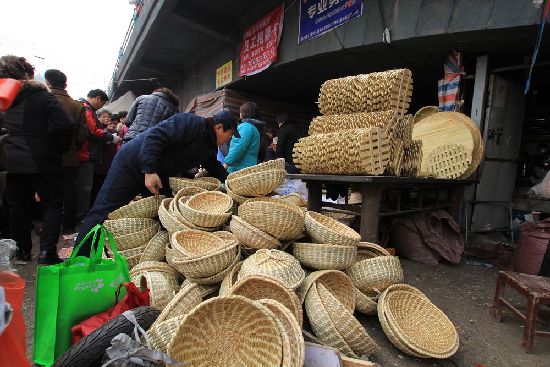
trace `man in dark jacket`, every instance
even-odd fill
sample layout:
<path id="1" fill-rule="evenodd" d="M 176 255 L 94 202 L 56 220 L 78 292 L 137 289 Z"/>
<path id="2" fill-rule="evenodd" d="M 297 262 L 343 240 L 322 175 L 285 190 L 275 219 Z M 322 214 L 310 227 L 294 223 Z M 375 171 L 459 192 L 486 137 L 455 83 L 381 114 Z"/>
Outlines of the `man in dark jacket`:
<path id="1" fill-rule="evenodd" d="M 77 245 L 92 227 L 104 221 L 110 212 L 126 204 L 138 194 L 149 195 L 163 193 L 169 195 L 170 191 L 168 177 L 184 175 L 189 170 L 200 165 L 206 169 L 211 175 L 223 182 L 228 174 L 216 158 L 217 146 L 226 143 L 233 134 L 237 134 L 236 121 L 230 112 L 224 109 L 210 118 L 204 118 L 190 113 L 179 113 L 155 126 L 124 145 L 115 157 L 102 187 L 93 206 L 83 223 L 76 241 Z M 89 242 L 79 253 L 87 255 L 90 249 Z"/>
<path id="2" fill-rule="evenodd" d="M 79 151 L 88 136 L 88 131 L 85 108 L 77 101 L 71 98 L 65 89 L 66 88 L 67 76 L 62 72 L 55 69 L 50 69 L 45 72 L 44 76 L 52 94 L 55 95 L 64 110 L 69 117 L 75 123 L 75 133 L 72 140 L 70 150 L 64 154 L 62 159 L 64 200 L 63 199 L 64 217 L 64 222 L 63 229 L 64 233 L 73 233 L 76 222 L 77 180 L 77 176 L 79 161 Z"/>
<path id="3" fill-rule="evenodd" d="M 124 141 L 128 141 L 134 138 L 139 134 L 154 126 L 160 122 L 169 118 L 177 112 L 179 103 L 179 99 L 169 88 L 159 88 L 150 95 L 143 95 L 138 97 L 134 102 L 127 114 L 127 120 L 130 124 L 128 131 L 125 135 Z"/>
<path id="4" fill-rule="evenodd" d="M 74 133 L 74 126 L 54 95 L 49 92 L 44 84 L 33 81 L 34 69 L 23 57 L 5 56 L 0 59 L 0 78 L 10 78 L 22 80 L 23 85 L 11 107 L 7 110 L 5 125 L 9 135 L 5 142 L 7 157 L 7 198 L 10 210 L 10 231 L 17 244 L 16 261 L 25 262 L 31 261 L 31 218 L 32 214 L 31 204 L 33 196 L 37 193 L 44 208 L 43 229 L 40 241 L 40 251 L 39 263 L 50 264 L 61 262 L 56 251 L 62 223 L 63 190 L 61 186 L 62 178 L 62 154 L 68 150 Z"/>
<path id="5" fill-rule="evenodd" d="M 300 124 L 292 123 L 287 114 L 284 113 L 276 117 L 280 128 L 277 135 L 276 158 L 285 158 L 285 167 L 288 173 L 300 173 L 293 162 L 292 153 L 295 143 L 301 138 L 307 135 L 307 131 L 305 126 Z"/>
<path id="6" fill-rule="evenodd" d="M 88 211 L 90 204 L 90 197 L 92 188 L 95 163 L 102 161 L 103 146 L 110 142 L 117 145 L 120 141 L 120 138 L 105 131 L 104 128 L 99 121 L 95 111 L 103 107 L 108 100 L 108 97 L 105 92 L 99 89 L 89 91 L 86 99 L 80 100 L 85 109 L 87 123 L 89 134 L 88 138 L 81 147 L 79 154 L 79 162 L 77 183 L 78 187 L 77 198 L 77 220 L 82 220 Z"/>

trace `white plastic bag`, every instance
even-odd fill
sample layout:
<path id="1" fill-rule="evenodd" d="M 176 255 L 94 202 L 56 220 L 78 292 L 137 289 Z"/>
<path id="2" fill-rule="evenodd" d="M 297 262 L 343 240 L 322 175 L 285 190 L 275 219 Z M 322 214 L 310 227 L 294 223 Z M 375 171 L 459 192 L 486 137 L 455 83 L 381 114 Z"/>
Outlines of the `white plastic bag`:
<path id="1" fill-rule="evenodd" d="M 274 190 L 276 194 L 281 196 L 286 195 L 292 193 L 297 193 L 301 195 L 306 202 L 308 199 L 308 193 L 306 185 L 304 182 L 298 179 L 291 179 L 285 178 L 285 180 L 281 186 Z"/>
<path id="2" fill-rule="evenodd" d="M 550 200 L 550 171 L 548 172 L 547 172 L 542 182 L 534 186 L 529 190 L 529 194 L 545 198 L 549 198 Z"/>

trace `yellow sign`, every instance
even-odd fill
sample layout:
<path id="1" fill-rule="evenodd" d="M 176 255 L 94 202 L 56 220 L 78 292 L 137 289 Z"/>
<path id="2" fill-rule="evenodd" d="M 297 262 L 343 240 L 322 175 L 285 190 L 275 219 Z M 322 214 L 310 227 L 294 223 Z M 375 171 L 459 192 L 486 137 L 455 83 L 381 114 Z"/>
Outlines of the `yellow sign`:
<path id="1" fill-rule="evenodd" d="M 231 82 L 232 80 L 232 61 L 229 61 L 220 67 L 216 69 L 216 89 L 217 89 Z"/>

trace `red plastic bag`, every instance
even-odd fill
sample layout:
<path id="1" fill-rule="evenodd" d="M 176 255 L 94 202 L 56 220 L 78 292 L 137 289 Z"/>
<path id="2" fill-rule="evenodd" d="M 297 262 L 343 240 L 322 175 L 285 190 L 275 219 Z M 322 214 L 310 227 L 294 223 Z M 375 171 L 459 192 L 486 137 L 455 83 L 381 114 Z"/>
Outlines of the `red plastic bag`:
<path id="1" fill-rule="evenodd" d="M 74 344 L 84 337 L 90 334 L 105 323 L 110 320 L 126 311 L 133 309 L 140 306 L 149 306 L 150 304 L 149 289 L 141 291 L 131 282 L 120 284 L 126 288 L 126 296 L 119 302 L 110 309 L 95 315 L 83 321 L 79 324 L 71 328 L 72 334 L 72 343 Z M 120 286 L 117 292 L 117 300 L 120 289 Z"/>
<path id="2" fill-rule="evenodd" d="M 18 80 L 7 78 L 0 78 L 0 112 L 4 112 L 10 107 L 18 93 L 21 88 L 21 82 Z"/>

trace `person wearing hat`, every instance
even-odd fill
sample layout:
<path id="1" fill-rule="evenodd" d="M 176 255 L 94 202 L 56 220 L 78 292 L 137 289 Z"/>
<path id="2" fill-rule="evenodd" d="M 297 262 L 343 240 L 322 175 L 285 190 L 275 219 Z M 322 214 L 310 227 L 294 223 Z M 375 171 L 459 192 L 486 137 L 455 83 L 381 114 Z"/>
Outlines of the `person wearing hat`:
<path id="1" fill-rule="evenodd" d="M 116 155 L 91 210 L 87 215 L 80 229 L 75 243 L 78 244 L 91 228 L 105 220 L 110 212 L 128 203 L 139 194 L 146 196 L 161 194 L 171 196 L 168 178 L 174 176 L 184 176 L 192 168 L 202 166 L 213 176 L 224 182 L 228 174 L 216 158 L 217 147 L 229 141 L 233 135 L 238 136 L 236 120 L 229 110 L 223 109 L 211 117 L 205 118 L 189 113 L 178 113 L 163 121 L 126 143 Z M 90 248 L 89 243 L 78 253 L 87 256 Z"/>

